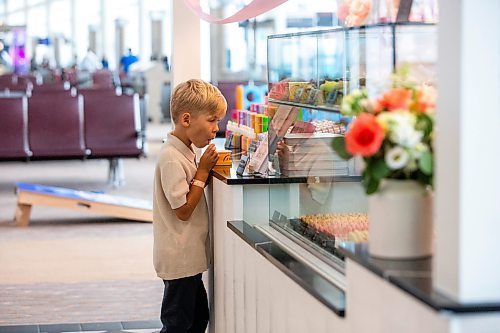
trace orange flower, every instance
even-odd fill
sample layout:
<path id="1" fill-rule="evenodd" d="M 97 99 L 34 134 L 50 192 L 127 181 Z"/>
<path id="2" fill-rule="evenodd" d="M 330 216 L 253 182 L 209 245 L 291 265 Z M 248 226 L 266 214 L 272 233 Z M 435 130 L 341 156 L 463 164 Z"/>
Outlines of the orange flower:
<path id="1" fill-rule="evenodd" d="M 384 133 L 382 128 L 378 123 L 374 115 L 366 113 L 361 113 L 359 117 L 352 123 L 351 127 L 345 136 L 346 150 L 352 155 L 360 155 L 366 157 L 374 155 L 380 148 L 384 137 Z"/>
<path id="2" fill-rule="evenodd" d="M 432 88 L 428 87 L 426 88 L 422 88 L 421 90 L 417 90 L 415 96 L 415 100 L 411 107 L 414 110 L 418 112 L 424 113 L 434 109 L 435 107 L 435 92 Z"/>
<path id="3" fill-rule="evenodd" d="M 383 96 L 379 99 L 379 103 L 381 104 L 383 108 L 389 111 L 400 109 L 408 109 L 411 103 L 412 91 L 404 88 L 394 88 L 383 94 Z"/>
<path id="4" fill-rule="evenodd" d="M 372 100 L 371 103 L 371 107 L 372 113 L 377 114 L 383 111 L 383 107 L 381 103 L 377 100 Z"/>

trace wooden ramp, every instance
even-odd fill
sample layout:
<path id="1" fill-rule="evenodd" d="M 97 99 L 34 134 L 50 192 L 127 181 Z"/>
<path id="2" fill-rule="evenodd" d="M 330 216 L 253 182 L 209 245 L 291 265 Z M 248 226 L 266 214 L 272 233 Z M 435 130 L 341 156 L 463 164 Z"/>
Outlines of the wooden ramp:
<path id="1" fill-rule="evenodd" d="M 103 214 L 104 215 L 145 222 L 152 222 L 152 205 L 151 201 L 123 197 L 108 195 L 101 193 L 83 191 L 65 188 L 18 182 L 16 183 L 17 205 L 15 215 L 15 221 L 18 226 L 28 226 L 30 221 L 30 216 L 32 205 L 38 205 L 49 206 Z"/>

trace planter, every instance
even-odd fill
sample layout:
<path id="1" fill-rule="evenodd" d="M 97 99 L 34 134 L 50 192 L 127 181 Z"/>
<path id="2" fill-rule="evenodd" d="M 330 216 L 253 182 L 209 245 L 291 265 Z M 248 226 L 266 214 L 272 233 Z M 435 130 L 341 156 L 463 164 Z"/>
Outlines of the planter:
<path id="1" fill-rule="evenodd" d="M 368 202 L 369 236 L 369 254 L 375 257 L 389 259 L 411 259 L 432 256 L 433 225 L 432 220 L 432 193 L 422 185 L 412 180 L 384 180 L 381 184 L 378 192 L 369 196 Z"/>

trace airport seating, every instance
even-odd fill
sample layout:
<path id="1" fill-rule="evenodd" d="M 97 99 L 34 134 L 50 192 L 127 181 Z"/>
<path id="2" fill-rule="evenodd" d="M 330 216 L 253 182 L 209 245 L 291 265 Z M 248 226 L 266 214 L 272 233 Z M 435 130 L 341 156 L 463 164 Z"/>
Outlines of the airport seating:
<path id="1" fill-rule="evenodd" d="M 32 159 L 60 159 L 85 158 L 89 153 L 85 146 L 83 135 L 83 100 L 81 96 L 75 96 L 66 91 L 47 91 L 35 93 L 28 99 L 28 130 L 29 146 L 33 153 Z"/>
<path id="2" fill-rule="evenodd" d="M 107 77 L 92 88 L 77 90 L 64 83 L 36 84 L 36 78 L 0 75 L 0 89 L 4 85 L 10 88 L 0 90 L 0 161 L 17 160 L 53 160 L 99 158 L 110 159 L 110 172 L 117 173 L 122 162 L 117 159 L 144 156 L 146 148 L 144 116 L 140 111 L 138 95 L 117 95 L 108 72 L 101 75 Z M 18 91 L 11 89 L 16 84 L 24 88 Z"/>
<path id="3" fill-rule="evenodd" d="M 10 85 L 11 84 L 15 83 L 15 79 L 16 77 L 15 75 L 11 73 L 7 73 L 7 74 L 0 75 L 0 86 Z"/>
<path id="4" fill-rule="evenodd" d="M 116 187 L 123 183 L 123 158 L 138 158 L 146 155 L 146 147 L 144 114 L 140 111 L 138 95 L 117 95 L 113 87 L 96 86 L 93 88 L 77 90 L 61 83 L 33 85 L 33 90 L 19 92 L 0 90 L 0 155 L 0 161 L 19 160 L 29 161 L 38 160 L 109 159 L 109 182 Z M 0 76 L 0 82 L 12 82 L 10 78 L 6 79 Z"/>
<path id="5" fill-rule="evenodd" d="M 13 74 L 8 74 L 0 76 L 0 91 L 7 92 L 20 92 L 27 93 L 31 90 L 32 84 L 31 80 L 25 77 L 19 77 Z"/>
<path id="6" fill-rule="evenodd" d="M 67 82 L 62 82 L 58 83 L 49 83 L 38 85 L 39 84 L 34 84 L 32 88 L 32 93 L 35 94 L 42 92 L 67 91 L 68 91 L 69 94 L 70 88 L 70 84 Z"/>
<path id="7" fill-rule="evenodd" d="M 82 89 L 78 91 L 83 95 L 84 105 L 84 137 L 86 146 L 90 151 L 89 158 L 110 158 L 118 156 L 123 157 L 138 157 L 144 154 L 144 133 L 141 124 L 141 117 L 139 107 L 139 98 L 137 94 L 131 95 L 117 95 L 114 89 Z"/>
<path id="8" fill-rule="evenodd" d="M 29 148 L 27 129 L 27 97 L 22 95 L 0 96 L 0 142 L 2 143 L 0 146 L 0 160 L 27 160 L 32 154 Z"/>
<path id="9" fill-rule="evenodd" d="M 111 71 L 107 70 L 98 70 L 92 74 L 93 86 L 93 87 L 98 88 L 114 88 L 113 79 L 113 74 Z"/>

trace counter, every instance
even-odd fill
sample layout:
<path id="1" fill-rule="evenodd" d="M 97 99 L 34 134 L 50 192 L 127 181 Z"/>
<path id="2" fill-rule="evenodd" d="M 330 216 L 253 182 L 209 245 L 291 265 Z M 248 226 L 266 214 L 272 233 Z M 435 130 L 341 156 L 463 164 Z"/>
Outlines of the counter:
<path id="1" fill-rule="evenodd" d="M 387 281 L 437 311 L 447 311 L 457 313 L 500 312 L 500 301 L 496 303 L 461 303 L 453 300 L 433 290 L 432 279 L 432 258 L 427 258 L 411 260 L 395 260 L 379 259 L 372 257 L 368 254 L 368 243 L 357 244 L 345 242 L 338 249 L 339 253 Z"/>
<path id="2" fill-rule="evenodd" d="M 236 175 L 237 164 L 234 160 L 232 168 L 215 170 L 207 191 L 211 219 L 210 228 L 214 258 L 213 267 L 209 272 L 209 282 L 211 314 L 210 332 L 224 333 L 245 332 L 292 332 L 296 330 L 303 332 L 312 331 L 320 333 L 326 333 L 339 328 L 345 325 L 343 319 L 345 304 L 343 291 L 296 259 L 281 247 L 257 230 L 255 226 L 268 226 L 270 217 L 269 208 L 270 187 L 287 185 L 292 187 L 291 191 L 298 191 L 299 185 L 307 182 L 307 177 L 276 177 L 240 176 Z M 223 149 L 223 139 L 214 141 L 218 149 Z M 227 221 L 246 221 L 229 223 Z"/>

